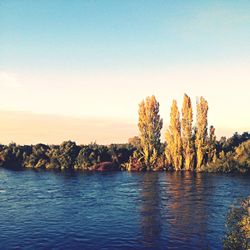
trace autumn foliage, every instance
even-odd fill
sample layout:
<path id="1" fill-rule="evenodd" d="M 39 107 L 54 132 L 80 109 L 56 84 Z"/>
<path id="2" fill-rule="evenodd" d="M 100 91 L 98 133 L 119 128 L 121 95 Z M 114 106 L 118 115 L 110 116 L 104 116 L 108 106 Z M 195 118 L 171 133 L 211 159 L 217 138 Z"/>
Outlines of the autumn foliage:
<path id="1" fill-rule="evenodd" d="M 196 167 L 197 171 L 200 171 L 201 169 L 202 164 L 204 163 L 206 150 L 207 148 L 207 122 L 208 104 L 207 102 L 202 96 L 199 101 L 197 103 L 197 124 L 196 128 L 197 128 L 195 138 L 196 155 L 197 159 L 197 163 Z"/>
<path id="2" fill-rule="evenodd" d="M 162 121 L 159 115 L 159 105 L 154 96 L 146 98 L 146 101 L 142 101 L 139 106 L 139 121 L 138 125 L 140 133 L 140 151 L 142 156 L 142 160 L 148 170 L 153 169 L 154 171 L 157 163 L 159 163 L 158 159 L 161 158 L 162 169 L 163 168 L 176 170 L 201 171 L 203 166 L 204 166 L 209 162 L 216 160 L 216 144 L 215 128 L 211 125 L 209 137 L 208 134 L 208 121 L 207 117 L 208 111 L 208 102 L 201 96 L 196 106 L 196 123 L 193 128 L 193 111 L 191 99 L 186 93 L 184 96 L 181 112 L 181 114 L 178 108 L 177 101 L 173 100 L 171 108 L 169 125 L 165 134 L 165 145 L 164 154 L 160 154 L 160 134 L 162 126 Z M 159 164 L 157 166 L 159 170 Z"/>
<path id="3" fill-rule="evenodd" d="M 183 162 L 184 166 L 183 166 L 185 170 L 193 170 L 194 168 L 194 159 L 195 155 L 193 137 L 192 133 L 193 129 L 192 127 L 193 117 L 193 113 L 191 99 L 186 93 L 184 97 L 182 109 L 182 140 L 183 156 L 184 160 Z"/>
<path id="4" fill-rule="evenodd" d="M 170 123 L 169 128 L 166 133 L 166 138 L 167 144 L 165 153 L 167 161 L 168 164 L 172 166 L 176 170 L 181 170 L 182 168 L 182 146 L 181 133 L 181 129 L 180 114 L 178 109 L 176 100 L 174 100 L 172 104 L 170 118 Z"/>
<path id="5" fill-rule="evenodd" d="M 141 149 L 142 159 L 144 166 L 149 170 L 154 168 L 160 153 L 160 140 L 161 132 L 163 121 L 160 117 L 159 112 L 159 104 L 156 100 L 155 96 L 150 96 L 152 97 L 147 97 L 145 101 L 143 100 L 139 105 L 139 117 L 138 126 L 140 134 L 139 136 Z"/>

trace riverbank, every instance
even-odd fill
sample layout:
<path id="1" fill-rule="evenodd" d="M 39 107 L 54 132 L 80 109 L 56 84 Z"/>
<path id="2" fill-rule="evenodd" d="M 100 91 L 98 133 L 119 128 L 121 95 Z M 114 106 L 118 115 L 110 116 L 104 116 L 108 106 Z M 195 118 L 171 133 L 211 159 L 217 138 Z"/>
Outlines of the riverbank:
<path id="1" fill-rule="evenodd" d="M 74 142 L 70 141 L 66 141 L 59 145 L 47 145 L 43 144 L 31 145 L 16 145 L 14 142 L 8 145 L 0 145 L 0 167 L 12 169 L 37 169 L 54 170 L 104 171 L 174 171 L 177 169 L 168 164 L 163 150 L 157 158 L 152 166 L 147 167 L 142 159 L 139 146 L 132 143 L 124 144 L 112 144 L 108 146 L 95 144 L 83 145 L 78 145 Z M 223 142 L 218 141 L 216 145 L 216 157 L 212 160 L 205 159 L 203 164 L 199 170 L 195 168 L 188 170 L 185 168 L 177 170 L 178 171 L 219 172 L 228 173 L 240 172 L 239 173 L 250 173 L 250 145 L 249 134 L 246 133 L 241 136 L 234 136 Z M 164 145 L 161 146 L 164 150 Z"/>

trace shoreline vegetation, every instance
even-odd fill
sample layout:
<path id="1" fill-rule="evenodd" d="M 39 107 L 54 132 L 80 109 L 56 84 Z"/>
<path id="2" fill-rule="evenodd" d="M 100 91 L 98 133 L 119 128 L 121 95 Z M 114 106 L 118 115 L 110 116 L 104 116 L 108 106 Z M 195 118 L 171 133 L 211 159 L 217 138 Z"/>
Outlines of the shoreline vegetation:
<path id="1" fill-rule="evenodd" d="M 250 249 L 250 196 L 247 197 L 247 198 L 240 200 L 232 206 L 227 216 L 226 225 L 227 232 L 224 238 L 223 246 L 225 250 L 238 249 Z"/>
<path id="2" fill-rule="evenodd" d="M 196 104 L 196 121 L 193 126 L 193 109 L 190 97 L 185 93 L 180 113 L 175 99 L 172 103 L 170 117 L 170 123 L 165 134 L 165 141 L 161 142 L 160 138 L 163 125 L 163 121 L 159 114 L 159 109 L 160 105 L 154 96 L 148 97 L 139 104 L 138 123 L 139 135 L 129 139 L 127 144 L 112 144 L 108 146 L 100 145 L 93 143 L 86 145 L 76 145 L 76 143 L 71 141 L 66 141 L 59 145 L 47 145 L 43 144 L 31 145 L 16 145 L 14 142 L 8 145 L 0 145 L 0 167 L 12 169 L 21 169 L 25 168 L 38 169 L 76 170 L 93 171 L 113 171 L 117 170 L 134 171 L 185 171 L 208 172 L 222 172 L 226 173 L 235 172 L 245 173 L 250 172 L 250 135 L 247 131 L 242 134 L 235 133 L 231 138 L 227 138 L 223 137 L 219 140 L 216 139 L 214 126 L 208 127 L 208 102 L 201 96 Z"/>

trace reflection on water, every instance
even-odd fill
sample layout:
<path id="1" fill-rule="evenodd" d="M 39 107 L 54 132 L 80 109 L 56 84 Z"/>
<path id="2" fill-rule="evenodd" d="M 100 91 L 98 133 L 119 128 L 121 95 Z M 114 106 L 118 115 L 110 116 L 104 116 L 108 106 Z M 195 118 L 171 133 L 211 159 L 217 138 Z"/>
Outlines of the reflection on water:
<path id="1" fill-rule="evenodd" d="M 182 173 L 133 173 L 121 172 L 88 174 L 84 173 L 73 173 L 21 171 L 17 172 L 0 169 L 0 249 L 112 249 L 221 249 L 223 236 L 225 231 L 225 218 L 230 205 L 238 198 L 250 194 L 249 176 Z"/>
<path id="2" fill-rule="evenodd" d="M 203 205 L 207 203 L 207 197 L 203 194 L 205 194 L 205 184 L 201 174 L 194 174 L 189 172 L 183 173 L 176 172 L 171 174 L 171 178 L 168 178 L 168 187 L 166 191 L 166 197 L 169 197 L 169 201 L 165 204 L 166 208 L 166 218 L 169 223 L 168 232 L 169 230 L 169 236 L 174 245 L 175 240 L 184 244 L 191 244 L 195 247 L 199 248 L 199 246 L 206 246 L 206 233 L 207 214 L 206 207 Z"/>
<path id="3" fill-rule="evenodd" d="M 158 179 L 158 175 L 150 173 L 144 173 L 142 179 L 142 186 L 140 194 L 141 196 L 140 217 L 141 215 L 141 230 L 143 239 L 143 243 L 146 248 L 157 249 L 159 246 L 159 240 L 161 232 L 161 227 L 160 204 L 160 193 Z"/>

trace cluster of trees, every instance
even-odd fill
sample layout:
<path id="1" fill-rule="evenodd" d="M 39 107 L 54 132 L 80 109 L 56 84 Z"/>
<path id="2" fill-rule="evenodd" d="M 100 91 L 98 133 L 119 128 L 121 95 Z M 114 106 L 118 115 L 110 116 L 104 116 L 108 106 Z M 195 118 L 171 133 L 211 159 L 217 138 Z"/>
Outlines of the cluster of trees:
<path id="1" fill-rule="evenodd" d="M 140 133 L 139 138 L 140 143 L 134 156 L 141 164 L 144 168 L 153 170 L 160 167 L 158 165 L 176 170 L 196 170 L 200 171 L 203 165 L 211 161 L 215 161 L 216 155 L 216 149 L 215 144 L 216 140 L 214 127 L 212 125 L 208 136 L 207 123 L 208 103 L 202 96 L 197 103 L 197 119 L 196 126 L 193 128 L 193 110 L 191 100 L 189 96 L 185 94 L 181 111 L 181 115 L 178 108 L 176 100 L 173 100 L 171 108 L 169 129 L 168 127 L 165 136 L 166 141 L 164 146 L 160 143 L 161 131 L 163 125 L 163 121 L 160 117 L 159 112 L 159 104 L 154 96 L 148 97 L 139 104 L 139 120 L 138 125 Z"/>
<path id="2" fill-rule="evenodd" d="M 133 154 L 134 148 L 128 144 L 112 144 L 108 146 L 104 146 L 93 143 L 89 145 L 84 145 L 80 146 L 71 141 L 67 141 L 59 145 L 53 145 L 49 146 L 44 144 L 40 144 L 28 146 L 22 146 L 12 143 L 7 146 L 3 145 L 0 145 L 0 167 L 13 168 L 17 169 L 22 168 L 47 169 L 56 169 L 61 170 L 66 169 L 73 170 L 119 170 L 121 164 L 128 161 L 129 157 Z"/>
<path id="3" fill-rule="evenodd" d="M 104 170 L 126 170 L 130 171 L 157 170 L 173 170 L 177 171 L 182 170 L 197 171 L 220 172 L 231 172 L 235 171 L 246 172 L 250 170 L 250 134 L 246 132 L 241 135 L 236 133 L 229 139 L 222 137 L 220 141 L 216 141 L 215 130 L 213 126 L 208 127 L 208 102 L 201 96 L 196 104 L 196 123 L 193 125 L 193 109 L 190 97 L 185 93 L 180 113 L 176 100 L 172 101 L 169 126 L 165 134 L 165 142 L 161 143 L 161 132 L 163 125 L 163 121 L 159 113 L 159 103 L 154 96 L 148 97 L 139 104 L 139 122 L 138 120 L 139 136 L 129 139 L 129 144 L 112 144 L 108 146 L 97 145 L 96 143 L 80 146 L 71 141 L 64 142 L 60 145 L 49 145 L 40 144 L 29 146 L 20 146 L 13 143 L 8 146 L 0 145 L 0 167 L 17 168 L 23 167 L 28 168 L 61 169 Z"/>
<path id="4" fill-rule="evenodd" d="M 215 135 L 215 128 L 211 125 L 208 130 L 208 102 L 201 96 L 196 104 L 196 122 L 193 126 L 193 109 L 190 97 L 185 94 L 184 97 L 181 112 L 179 110 L 175 99 L 172 103 L 170 117 L 170 123 L 165 135 L 165 141 L 163 144 L 160 142 L 161 132 L 163 125 L 163 121 L 159 114 L 159 104 L 154 96 L 148 97 L 139 104 L 139 119 L 138 126 L 140 134 L 129 141 L 138 149 L 134 153 L 129 162 L 124 166 L 129 170 L 141 170 L 145 169 L 149 170 L 170 169 L 178 171 L 180 170 L 203 171 L 225 171 L 224 165 L 229 165 L 227 172 L 234 171 L 235 167 L 238 163 L 238 157 L 235 153 L 235 148 L 244 142 L 250 139 L 249 134 L 245 132 L 241 137 L 237 133 L 227 141 L 224 137 L 218 142 Z M 245 157 L 240 163 L 243 172 L 248 169 L 249 164 L 248 160 L 249 154 L 248 148 L 250 141 L 238 148 L 236 154 L 240 154 L 243 149 Z M 234 160 L 228 163 L 229 156 Z"/>
<path id="5" fill-rule="evenodd" d="M 241 136 L 236 133 L 234 136 L 227 140 L 226 141 L 227 146 L 223 146 L 221 149 L 221 146 L 220 141 L 216 143 L 217 149 L 219 153 L 217 159 L 213 162 L 208 163 L 206 169 L 207 172 L 225 172 L 223 173 L 232 172 L 238 172 L 245 173 L 250 171 L 250 138 L 249 138 L 250 134 L 244 132 Z M 243 143 L 238 144 L 239 142 L 233 140 L 237 137 L 241 139 L 240 140 L 248 138 L 247 140 L 242 142 Z M 228 151 L 228 146 L 232 149 Z M 232 141 L 229 144 L 228 143 L 228 141 Z M 233 147 L 232 145 L 239 145 Z"/>

